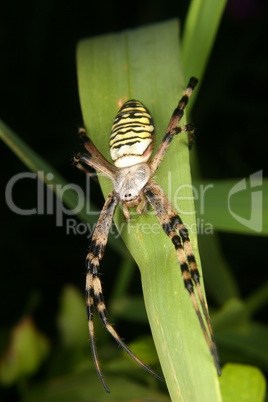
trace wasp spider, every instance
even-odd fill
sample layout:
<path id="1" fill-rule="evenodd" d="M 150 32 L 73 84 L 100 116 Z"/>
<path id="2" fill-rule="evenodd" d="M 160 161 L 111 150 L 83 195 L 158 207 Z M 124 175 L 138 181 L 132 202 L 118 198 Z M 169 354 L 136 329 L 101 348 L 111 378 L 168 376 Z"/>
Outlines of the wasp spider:
<path id="1" fill-rule="evenodd" d="M 165 233 L 171 240 L 175 247 L 185 286 L 188 291 L 219 375 L 220 369 L 217 351 L 207 308 L 202 294 L 197 266 L 187 230 L 171 203 L 159 185 L 152 179 L 159 166 L 174 135 L 184 132 L 189 132 L 189 148 L 192 144 L 194 129 L 193 125 L 189 124 L 177 128 L 182 117 L 189 98 L 197 82 L 197 78 L 191 78 L 187 88 L 173 113 L 161 144 L 152 159 L 148 162 L 153 150 L 154 142 L 154 127 L 151 115 L 141 102 L 134 100 L 127 101 L 118 112 L 113 125 L 110 140 L 110 152 L 114 165 L 108 162 L 100 153 L 86 134 L 85 129 L 81 128 L 79 134 L 84 146 L 89 154 L 80 153 L 74 158 L 76 166 L 87 173 L 89 173 L 85 165 L 88 165 L 109 178 L 113 183 L 113 190 L 108 196 L 101 213 L 92 237 L 91 247 L 86 259 L 86 300 L 89 331 L 93 356 L 99 377 L 106 391 L 109 392 L 100 367 L 95 344 L 93 318 L 95 305 L 103 324 L 118 343 L 135 361 L 152 374 L 159 378 L 160 377 L 132 353 L 109 322 L 103 296 L 101 282 L 99 276 L 99 265 L 104 253 L 109 231 L 115 210 L 119 202 L 123 202 L 123 212 L 127 222 L 130 218 L 129 208 L 135 207 L 138 214 L 146 212 L 147 202 L 151 205 Z M 199 309 L 197 299 L 194 292 L 194 284 L 204 314 L 206 326 Z"/>

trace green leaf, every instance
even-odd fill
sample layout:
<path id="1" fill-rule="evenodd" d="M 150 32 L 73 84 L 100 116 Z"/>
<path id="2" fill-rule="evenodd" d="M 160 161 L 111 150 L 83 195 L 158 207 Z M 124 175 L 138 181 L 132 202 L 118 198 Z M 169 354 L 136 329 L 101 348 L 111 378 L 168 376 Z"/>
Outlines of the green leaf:
<path id="1" fill-rule="evenodd" d="M 257 289 L 250 295 L 246 301 L 247 311 L 248 309 L 249 314 L 253 315 L 255 312 L 259 310 L 268 303 L 268 281 L 266 281 L 262 286 Z"/>
<path id="2" fill-rule="evenodd" d="M 196 196 L 195 201 L 197 215 L 199 220 L 204 220 L 204 227 L 209 224 L 214 230 L 227 231 L 229 232 L 268 236 L 268 180 L 260 178 L 252 179 L 254 178 L 239 178 L 236 179 L 220 181 L 198 180 L 194 180 L 194 187 Z M 246 185 L 240 189 L 240 183 Z"/>
<path id="3" fill-rule="evenodd" d="M 229 363 L 224 366 L 221 379 L 220 380 L 221 389 L 223 397 L 223 402 L 235 402 L 233 401 L 242 402 L 263 402 L 265 397 L 266 384 L 264 375 L 262 373 L 258 368 L 246 365 L 232 364 Z"/>
<path id="4" fill-rule="evenodd" d="M 147 316 L 145 311 L 143 298 L 140 296 L 133 296 L 131 297 L 123 297 L 119 298 L 112 302 L 111 306 L 111 310 L 114 316 L 123 318 L 130 321 L 137 322 L 148 322 Z"/>
<path id="5" fill-rule="evenodd" d="M 177 21 L 171 21 L 124 32 L 120 34 L 112 34 L 79 42 L 77 57 L 78 61 L 78 79 L 82 111 L 86 128 L 98 149 L 110 160 L 109 151 L 109 139 L 111 127 L 121 101 L 131 98 L 135 98 L 143 102 L 149 109 L 154 119 L 156 130 L 156 148 L 162 139 L 169 120 L 185 87 L 185 82 L 183 78 L 178 38 L 179 34 Z M 221 400 L 217 376 L 215 368 L 188 294 L 184 286 L 174 247 L 159 225 L 157 219 L 151 212 L 145 216 L 138 216 L 134 213 L 131 223 L 127 225 L 124 220 L 121 211 L 117 210 L 115 221 L 123 239 L 140 268 L 146 308 L 155 343 L 172 400 L 215 401 Z M 174 139 L 155 177 L 177 209 L 190 232 L 195 255 L 201 270 L 196 237 L 190 228 L 195 227 L 195 221 L 187 142 L 187 135 L 182 135 Z M 107 179 L 100 177 L 101 187 L 106 198 L 113 185 Z M 178 190 L 181 196 L 178 204 Z"/>
<path id="6" fill-rule="evenodd" d="M 245 324 L 227 328 L 220 331 L 215 331 L 221 350 L 221 357 L 223 361 L 233 361 L 245 363 L 251 363 L 266 370 L 268 369 L 268 330 L 267 326 L 255 322 L 251 322 Z"/>
<path id="7" fill-rule="evenodd" d="M 57 321 L 60 332 L 62 344 L 66 347 L 76 347 L 80 348 L 85 345 L 88 345 L 88 332 L 87 325 L 85 325 L 86 318 L 85 303 L 84 298 L 78 290 L 71 286 L 66 286 L 63 290 L 61 297 L 59 315 L 58 313 Z"/>
<path id="8" fill-rule="evenodd" d="M 0 358 L 0 380 L 2 384 L 9 385 L 35 373 L 48 354 L 49 350 L 49 344 L 47 338 L 37 330 L 33 322 L 30 318 L 25 318 L 13 328 L 9 345 L 3 356 Z"/>
<path id="9" fill-rule="evenodd" d="M 227 0 L 192 0 L 189 9 L 185 23 L 182 39 L 182 61 L 183 71 L 188 74 L 196 76 L 200 79 L 202 79 L 218 30 L 221 19 Z M 193 95 L 194 100 L 195 99 L 198 89 Z"/>
<path id="10" fill-rule="evenodd" d="M 227 329 L 240 327 L 248 324 L 248 316 L 245 305 L 241 300 L 234 298 L 235 299 L 230 299 L 225 303 L 221 309 L 216 312 L 213 316 L 213 326 L 215 331 L 219 331 L 223 332 Z"/>
<path id="11" fill-rule="evenodd" d="M 220 355 L 222 361 L 233 361 L 245 363 L 251 363 L 266 370 L 268 367 L 268 328 L 267 326 L 251 320 L 250 315 L 251 311 L 248 309 L 248 305 L 242 301 L 237 299 L 231 299 L 218 311 L 213 316 L 213 325 L 219 346 L 221 351 Z"/>
<path id="12" fill-rule="evenodd" d="M 212 236 L 205 234 L 199 235 L 198 239 L 199 247 L 201 255 L 203 270 L 205 278 L 206 288 L 209 293 L 218 304 L 221 305 L 231 298 L 235 297 L 239 297 L 239 288 L 234 276 L 225 259 L 225 255 L 221 249 L 219 240 L 216 234 L 214 232 Z"/>

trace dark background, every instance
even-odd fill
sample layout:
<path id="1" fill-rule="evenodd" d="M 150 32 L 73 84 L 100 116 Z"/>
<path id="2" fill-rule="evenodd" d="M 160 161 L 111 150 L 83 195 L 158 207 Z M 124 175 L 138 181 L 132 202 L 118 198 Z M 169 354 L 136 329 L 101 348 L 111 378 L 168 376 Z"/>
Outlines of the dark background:
<path id="1" fill-rule="evenodd" d="M 188 1 L 159 1 L 145 0 L 132 3 L 121 1 L 90 2 L 85 0 L 71 1 L 56 0 L 8 1 L 2 0 L 0 4 L 0 117 L 27 143 L 62 174 L 69 182 L 83 185 L 84 180 L 71 165 L 72 154 L 81 149 L 76 134 L 78 125 L 82 123 L 76 79 L 75 50 L 79 39 L 176 17 L 180 18 L 183 26 L 188 7 Z M 267 2 L 259 0 L 230 0 L 225 11 L 216 41 L 192 115 L 192 119 L 198 128 L 196 145 L 203 177 L 219 179 L 245 177 L 261 169 L 267 174 L 267 92 L 268 88 L 267 61 Z M 0 283 L 1 327 L 7 329 L 14 325 L 27 310 L 32 308 L 37 325 L 43 331 L 51 336 L 55 333 L 54 321 L 59 295 L 65 283 L 72 283 L 84 289 L 84 258 L 89 241 L 83 236 L 66 235 L 65 228 L 55 227 L 55 216 L 19 216 L 11 212 L 1 196 L 1 278 Z M 239 281 L 242 296 L 246 296 L 264 280 L 266 262 L 264 254 L 267 242 L 266 238 L 222 233 L 220 237 L 224 254 L 235 276 Z M 0 150 L 1 182 L 4 187 L 12 176 L 28 170 L 2 142 Z M 36 182 L 24 181 L 16 186 L 14 199 L 21 208 L 34 208 L 36 201 Z M 100 206 L 104 202 L 101 193 L 96 184 L 94 194 L 94 202 Z M 120 257 L 109 248 L 111 259 L 118 265 Z M 262 310 L 257 318 L 267 323 L 267 310 Z M 105 269 L 104 260 L 105 283 L 112 283 L 113 278 Z M 134 291 L 140 288 L 138 271 L 133 286 Z M 106 284 L 105 294 L 110 294 Z"/>

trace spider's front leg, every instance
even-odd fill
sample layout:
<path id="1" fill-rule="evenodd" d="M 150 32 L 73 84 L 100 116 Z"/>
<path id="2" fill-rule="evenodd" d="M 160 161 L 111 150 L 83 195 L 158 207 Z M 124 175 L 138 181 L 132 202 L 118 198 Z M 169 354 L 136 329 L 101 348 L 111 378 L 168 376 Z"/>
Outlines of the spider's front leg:
<path id="1" fill-rule="evenodd" d="M 148 201 L 146 197 L 144 195 L 142 199 L 142 200 L 138 206 L 137 205 L 136 211 L 139 215 L 143 215 L 147 214 L 148 206 Z"/>
<path id="2" fill-rule="evenodd" d="M 108 236 L 115 210 L 119 202 L 118 193 L 117 195 L 114 191 L 109 194 L 105 203 L 93 234 L 90 250 L 86 258 L 87 275 L 86 276 L 86 300 L 88 320 L 88 324 L 91 342 L 92 352 L 97 371 L 106 392 L 110 392 L 104 380 L 103 374 L 101 370 L 97 354 L 95 342 L 93 318 L 94 312 L 94 305 L 96 305 L 99 316 L 106 328 L 117 342 L 139 365 L 159 379 L 163 379 L 159 376 L 132 353 L 109 322 L 106 307 L 104 301 L 101 282 L 99 276 L 99 271 L 100 261 L 104 254 L 105 247 L 107 243 Z"/>
<path id="3" fill-rule="evenodd" d="M 190 79 L 187 87 L 175 110 L 174 111 L 170 120 L 164 137 L 160 144 L 158 149 L 150 163 L 151 174 L 151 178 L 153 177 L 161 162 L 166 152 L 168 147 L 174 136 L 180 133 L 187 132 L 189 133 L 189 139 L 188 146 L 190 150 L 192 146 L 195 128 L 192 124 L 187 124 L 180 127 L 177 127 L 184 113 L 184 110 L 187 105 L 189 99 L 198 81 L 195 77 L 190 78 Z"/>
<path id="4" fill-rule="evenodd" d="M 99 276 L 99 270 L 100 260 L 102 259 L 114 213 L 119 201 L 113 192 L 109 194 L 109 195 L 105 203 L 93 234 L 89 253 L 86 258 L 86 285 L 85 292 L 88 321 L 88 325 L 91 343 L 92 352 L 96 368 L 101 381 L 107 393 L 110 392 L 104 380 L 104 377 L 101 370 L 99 362 L 95 342 L 93 317 L 94 315 L 94 306 L 96 303 L 97 310 L 102 321 L 108 330 L 114 336 L 114 330 L 108 322 L 107 311 L 104 302 L 101 283 Z"/>
<path id="5" fill-rule="evenodd" d="M 130 214 L 129 209 L 125 203 L 123 203 L 123 214 L 126 221 L 128 223 L 130 222 L 131 218 Z"/>

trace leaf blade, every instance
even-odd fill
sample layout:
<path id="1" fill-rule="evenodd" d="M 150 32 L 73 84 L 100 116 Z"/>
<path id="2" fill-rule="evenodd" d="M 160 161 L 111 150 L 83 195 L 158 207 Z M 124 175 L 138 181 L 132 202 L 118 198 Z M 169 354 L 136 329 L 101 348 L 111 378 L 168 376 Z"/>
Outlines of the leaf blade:
<path id="1" fill-rule="evenodd" d="M 155 121 L 156 133 L 156 145 L 160 142 L 172 113 L 181 95 L 184 86 L 178 42 L 178 27 L 175 20 L 165 23 L 149 26 L 115 35 L 109 35 L 84 41 L 78 45 L 78 77 L 82 110 L 86 127 L 95 144 L 109 160 L 108 140 L 113 120 L 116 114 L 118 101 L 129 97 L 139 99 L 148 107 Z M 171 396 L 175 400 L 202 400 L 221 400 L 216 372 L 196 316 L 183 283 L 173 247 L 170 241 L 161 230 L 155 216 L 148 215 L 139 217 L 134 224 L 126 225 L 119 209 L 114 218 L 125 242 L 140 267 L 146 307 L 155 342 L 167 382 Z M 178 202 L 176 192 L 180 186 L 184 186 L 182 195 L 187 198 L 181 203 L 182 214 L 190 228 L 195 222 L 193 211 L 193 198 L 190 191 L 191 183 L 186 134 L 174 140 L 157 174 L 157 180 L 173 201 Z M 112 188 L 111 184 L 100 177 L 100 181 L 105 197 Z M 193 247 L 199 263 L 196 239 L 192 233 Z M 122 80 L 117 88 L 119 75 Z M 152 228 L 158 232 L 152 234 Z"/>

